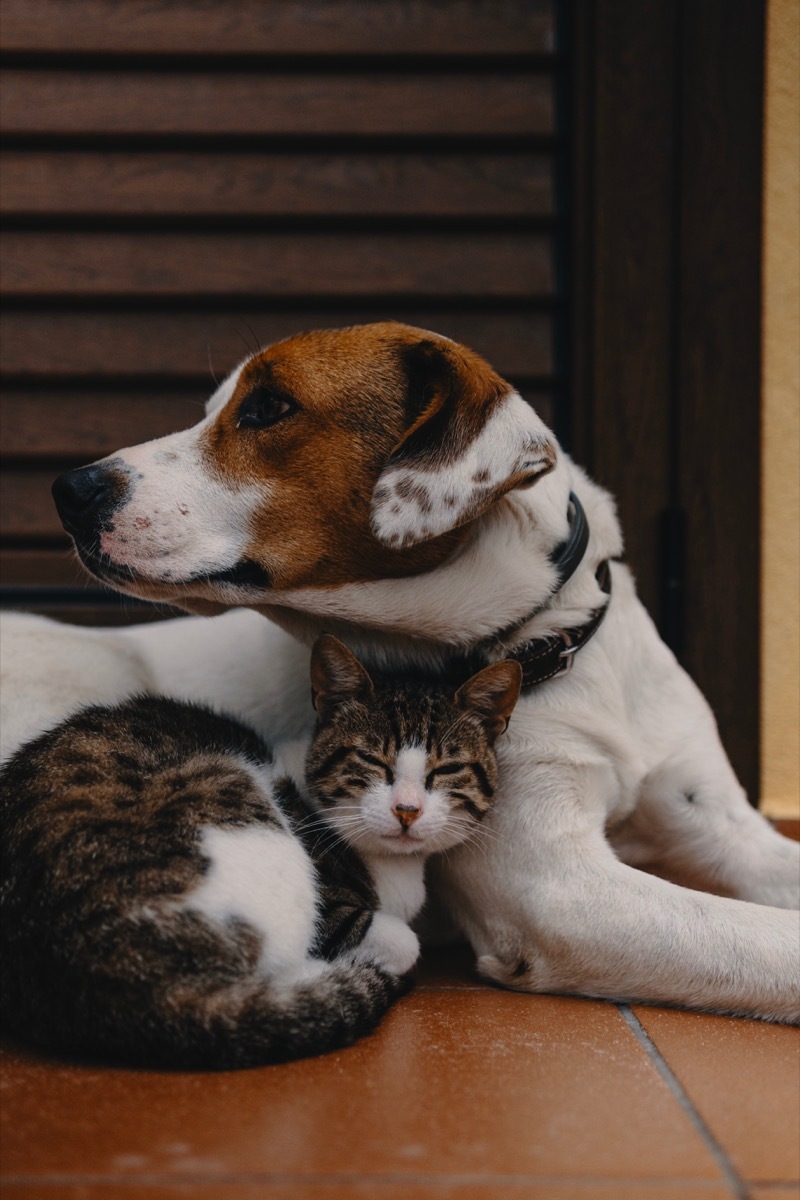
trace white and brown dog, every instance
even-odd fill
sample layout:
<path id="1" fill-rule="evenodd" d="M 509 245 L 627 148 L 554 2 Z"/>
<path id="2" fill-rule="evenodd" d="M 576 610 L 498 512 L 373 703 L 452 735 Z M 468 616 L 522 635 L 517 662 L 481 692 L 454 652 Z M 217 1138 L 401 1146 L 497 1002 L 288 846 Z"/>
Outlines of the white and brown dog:
<path id="1" fill-rule="evenodd" d="M 302 734 L 314 719 L 308 697 L 308 645 L 322 628 L 335 633 L 375 666 L 450 670 L 512 654 L 522 661 L 528 684 L 500 750 L 502 785 L 483 840 L 454 852 L 438 866 L 436 888 L 472 943 L 484 974 L 512 988 L 669 1003 L 786 1021 L 800 1019 L 800 917 L 800 848 L 777 834 L 749 805 L 722 751 L 711 713 L 700 694 L 659 639 L 624 565 L 613 502 L 564 455 L 533 410 L 479 356 L 443 337 L 391 323 L 294 336 L 249 358 L 219 387 L 199 425 L 66 474 L 54 486 L 57 507 L 85 565 L 95 576 L 134 596 L 173 603 L 204 615 L 119 631 L 80 630 L 21 615 L 7 619 L 4 661 L 6 751 L 87 701 L 111 701 L 144 689 L 205 701 L 245 718 L 273 742 Z"/>

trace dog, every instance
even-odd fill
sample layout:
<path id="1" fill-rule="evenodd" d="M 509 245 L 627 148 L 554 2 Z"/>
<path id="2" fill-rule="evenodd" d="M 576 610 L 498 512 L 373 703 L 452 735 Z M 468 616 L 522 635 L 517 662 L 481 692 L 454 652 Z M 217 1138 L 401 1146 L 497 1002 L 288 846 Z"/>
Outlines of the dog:
<path id="1" fill-rule="evenodd" d="M 482 839 L 448 854 L 436 867 L 432 887 L 473 947 L 481 973 L 505 987 L 683 1006 L 786 1022 L 800 1020 L 800 860 L 800 847 L 779 835 L 749 804 L 726 759 L 707 703 L 661 640 L 639 601 L 626 565 L 613 500 L 570 460 L 532 408 L 478 354 L 435 333 L 389 322 L 296 335 L 247 358 L 218 388 L 197 426 L 132 448 L 59 477 L 53 488 L 57 509 L 84 565 L 95 577 L 130 595 L 181 606 L 195 616 L 122 630 L 81 630 L 18 614 L 6 620 L 4 670 L 6 752 L 81 705 L 148 690 L 203 701 L 245 719 L 273 742 L 300 736 L 314 721 L 307 689 L 309 646 L 320 630 L 335 633 L 372 667 L 453 676 L 496 658 L 515 656 L 523 666 L 525 688 L 500 749 L 501 786 Z"/>

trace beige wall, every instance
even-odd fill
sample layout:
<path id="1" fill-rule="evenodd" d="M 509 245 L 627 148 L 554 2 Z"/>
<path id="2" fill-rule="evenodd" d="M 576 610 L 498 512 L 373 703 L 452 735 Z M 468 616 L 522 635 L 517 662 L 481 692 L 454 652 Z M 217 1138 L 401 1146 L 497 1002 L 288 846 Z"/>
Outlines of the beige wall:
<path id="1" fill-rule="evenodd" d="M 800 160 L 800 0 L 768 0 L 766 121 L 765 132 L 763 375 L 762 730 L 761 808 L 770 816 L 800 816 Z"/>

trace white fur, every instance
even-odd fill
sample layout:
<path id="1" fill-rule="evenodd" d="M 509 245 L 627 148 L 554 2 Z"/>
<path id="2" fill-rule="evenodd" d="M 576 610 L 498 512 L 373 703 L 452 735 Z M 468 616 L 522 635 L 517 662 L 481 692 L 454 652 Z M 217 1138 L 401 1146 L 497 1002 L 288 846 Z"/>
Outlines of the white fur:
<path id="1" fill-rule="evenodd" d="M 629 571 L 615 563 L 610 611 L 595 637 L 575 657 L 572 671 L 523 695 L 500 748 L 501 784 L 481 845 L 461 845 L 437 863 L 437 889 L 472 942 L 484 972 L 508 986 L 685 1005 L 786 1021 L 800 1020 L 800 915 L 800 855 L 800 848 L 780 837 L 748 805 L 725 757 L 707 704 L 664 645 L 637 598 Z M 307 642 L 325 627 L 377 663 L 436 662 L 447 646 L 470 645 L 534 611 L 551 592 L 555 576 L 547 556 L 567 532 L 567 494 L 574 489 L 586 510 L 592 535 L 583 564 L 550 605 L 520 628 L 514 641 L 577 624 L 603 599 L 594 577 L 598 562 L 619 554 L 621 543 L 612 501 L 562 454 L 555 469 L 530 490 L 508 495 L 476 523 L 472 535 L 448 564 L 415 578 L 247 596 Z M 22 616 L 4 621 L 4 731 L 6 751 L 91 698 L 116 698 L 148 687 L 175 696 L 189 696 L 241 715 L 271 740 L 302 735 L 311 727 L 307 649 L 253 613 L 233 612 L 210 620 L 186 619 L 122 631 L 77 630 Z M 221 498 L 202 471 L 193 479 L 193 503 L 214 507 Z M 225 514 L 210 512 L 212 531 L 245 519 L 245 491 L 238 519 L 225 494 Z M 185 567 L 212 559 L 202 527 L 194 550 L 183 549 Z M 392 927 L 374 933 L 393 948 Z M 230 603 L 229 593 L 217 588 L 218 604 Z M 237 557 L 224 548 L 221 566 Z"/>
<path id="2" fill-rule="evenodd" d="M 424 871 L 424 859 L 418 856 L 410 857 L 403 855 L 369 856 L 370 870 L 380 899 L 381 909 L 409 923 L 417 916 L 423 905 L 425 898 Z"/>
<path id="3" fill-rule="evenodd" d="M 202 831 L 201 850 L 210 863 L 202 881 L 176 905 L 200 913 L 208 920 L 222 925 L 236 919 L 245 922 L 262 936 L 260 967 L 264 974 L 281 978 L 291 978 L 305 966 L 314 934 L 316 885 L 312 866 L 302 847 L 290 836 L 278 829 L 252 828 L 224 828 L 209 826 Z"/>
<path id="4" fill-rule="evenodd" d="M 379 911 L 375 914 L 366 938 L 359 950 L 359 956 L 375 961 L 399 975 L 407 973 L 414 965 L 420 953 L 419 939 L 409 926 L 421 909 L 425 901 L 424 858 L 406 854 L 377 854 L 364 853 L 379 899 Z"/>
<path id="5" fill-rule="evenodd" d="M 195 427 L 140 446 L 125 449 L 107 459 L 126 475 L 131 497 L 100 535 L 100 549 L 113 563 L 122 564 L 136 572 L 142 579 L 180 585 L 234 565 L 243 555 L 250 540 L 249 517 L 259 497 L 263 505 L 267 488 L 222 481 L 204 471 L 201 440 L 213 421 L 213 414 Z M 198 475 L 204 478 L 204 487 L 196 489 Z"/>
<path id="6" fill-rule="evenodd" d="M 505 396 L 463 456 L 455 462 L 438 465 L 435 470 L 423 471 L 400 462 L 387 468 L 379 478 L 373 498 L 372 528 L 378 540 L 393 546 L 405 546 L 443 533 L 463 523 L 480 507 L 480 495 L 495 491 L 511 476 L 519 472 L 538 474 L 545 470 L 552 460 L 554 449 L 549 432 L 530 406 L 514 391 Z"/>
<path id="7" fill-rule="evenodd" d="M 114 704 L 133 694 L 155 690 L 157 686 L 154 676 L 137 647 L 119 636 L 118 631 L 97 630 L 58 624 L 36 615 L 8 613 L 2 615 L 3 651 L 0 657 L 0 756 L 4 762 L 17 747 L 55 726 L 69 714 L 86 705 L 97 703 Z"/>
<path id="8" fill-rule="evenodd" d="M 353 954 L 354 960 L 374 963 L 391 973 L 401 976 L 407 974 L 412 968 L 419 957 L 420 947 L 418 937 L 403 920 L 381 910 L 375 914 L 365 937 Z"/>

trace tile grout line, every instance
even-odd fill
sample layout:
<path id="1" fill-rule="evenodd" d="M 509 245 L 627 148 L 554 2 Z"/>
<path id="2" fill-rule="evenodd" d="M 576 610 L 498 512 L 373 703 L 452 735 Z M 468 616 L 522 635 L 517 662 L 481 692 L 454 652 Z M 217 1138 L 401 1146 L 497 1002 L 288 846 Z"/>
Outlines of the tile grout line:
<path id="1" fill-rule="evenodd" d="M 684 1112 L 702 1139 L 721 1171 L 725 1182 L 737 1200 L 749 1200 L 749 1187 L 740 1177 L 724 1149 L 717 1140 L 655 1043 L 628 1004 L 618 1003 L 617 1008 L 634 1036 L 640 1044 Z"/>
<path id="2" fill-rule="evenodd" d="M 299 1184 L 343 1185 L 347 1186 L 371 1184 L 374 1188 L 404 1186 L 449 1188 L 476 1185 L 500 1187 L 541 1186 L 564 1184 L 583 1186 L 602 1186 L 639 1187 L 642 1181 L 628 1176 L 561 1175 L 519 1174 L 514 1175 L 413 1172 L 406 1174 L 398 1171 L 357 1173 L 351 1172 L 223 1172 L 216 1175 L 151 1171 L 127 1175 L 75 1173 L 63 1172 L 40 1175 L 13 1173 L 0 1177 L 4 1185 L 49 1187 L 78 1186 L 128 1186 L 132 1187 L 170 1185 L 249 1186 L 276 1187 Z M 718 1181 L 684 1175 L 647 1177 L 647 1186 L 692 1187 L 699 1192 L 718 1188 Z"/>

